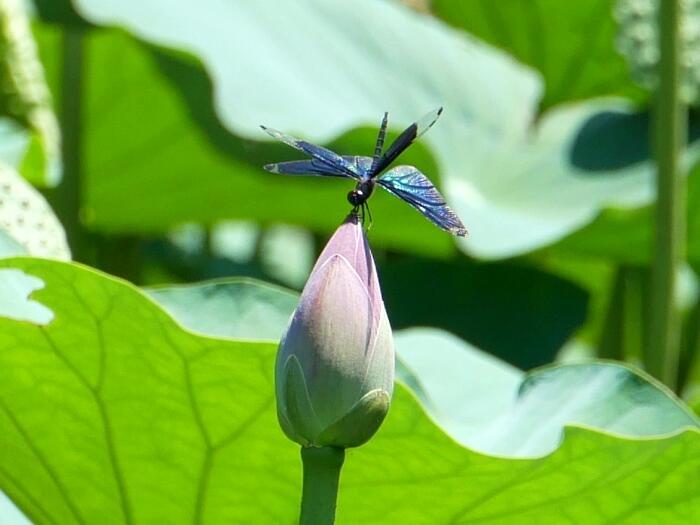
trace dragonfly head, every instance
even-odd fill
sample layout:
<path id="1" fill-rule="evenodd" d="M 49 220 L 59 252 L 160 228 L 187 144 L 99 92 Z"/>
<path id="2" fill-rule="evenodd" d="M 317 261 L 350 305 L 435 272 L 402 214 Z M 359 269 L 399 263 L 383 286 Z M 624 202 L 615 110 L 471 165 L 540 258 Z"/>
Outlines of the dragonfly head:
<path id="1" fill-rule="evenodd" d="M 356 207 L 362 205 L 371 195 L 374 189 L 374 185 L 372 180 L 366 180 L 368 181 L 363 181 L 357 184 L 355 188 L 347 194 L 347 198 L 350 204 Z"/>
<path id="2" fill-rule="evenodd" d="M 361 189 L 356 188 L 351 191 L 347 194 L 347 198 L 350 204 L 354 206 L 354 207 L 359 206 L 365 202 L 368 197 L 363 193 Z"/>

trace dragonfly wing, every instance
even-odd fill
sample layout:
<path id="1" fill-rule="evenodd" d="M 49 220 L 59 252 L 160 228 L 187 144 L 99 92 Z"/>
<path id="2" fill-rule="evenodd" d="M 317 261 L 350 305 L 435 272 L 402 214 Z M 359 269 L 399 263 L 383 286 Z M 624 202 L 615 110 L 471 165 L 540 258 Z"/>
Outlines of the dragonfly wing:
<path id="1" fill-rule="evenodd" d="M 373 162 L 373 158 L 365 156 L 343 156 L 343 159 L 354 166 L 358 174 L 363 178 L 369 178 L 371 169 Z"/>
<path id="2" fill-rule="evenodd" d="M 462 222 L 452 209 L 447 204 L 443 197 L 425 175 L 412 166 L 399 166 L 390 170 L 377 179 L 377 183 L 389 192 L 407 202 L 440 228 L 457 236 L 466 236 L 468 232 Z"/>
<path id="3" fill-rule="evenodd" d="M 360 175 L 357 170 L 356 166 L 343 157 L 328 149 L 284 134 L 274 129 L 261 126 L 264 131 L 274 138 L 310 156 L 319 163 L 330 170 L 344 173 L 347 176 L 355 179 L 359 179 Z"/>
<path id="4" fill-rule="evenodd" d="M 433 125 L 442 113 L 442 107 L 432 111 L 416 122 L 412 124 L 401 133 L 387 149 L 380 159 L 375 168 L 374 173 L 379 173 L 385 169 L 409 146 Z"/>
<path id="5" fill-rule="evenodd" d="M 289 161 L 264 165 L 264 169 L 270 172 L 292 175 L 330 176 L 334 177 L 349 178 L 349 175 L 333 166 L 329 166 L 314 159 L 309 160 Z"/>
<path id="6" fill-rule="evenodd" d="M 334 166 L 330 166 L 315 159 L 308 160 L 290 161 L 264 165 L 264 169 L 270 172 L 293 175 L 330 176 L 334 177 L 349 178 L 346 172 L 340 170 Z M 343 156 L 344 161 L 352 165 L 361 176 L 368 176 L 373 158 L 364 156 Z"/>

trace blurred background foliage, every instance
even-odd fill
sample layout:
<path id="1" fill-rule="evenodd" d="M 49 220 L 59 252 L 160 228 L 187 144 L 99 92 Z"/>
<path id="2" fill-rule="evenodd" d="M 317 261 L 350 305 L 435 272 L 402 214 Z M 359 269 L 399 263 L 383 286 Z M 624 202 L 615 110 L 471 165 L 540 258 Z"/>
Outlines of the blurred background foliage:
<path id="1" fill-rule="evenodd" d="M 36 0 L 30 23 L 43 73 L 23 82 L 48 87 L 62 130 L 61 155 L 50 125 L 49 97 L 40 95 L 12 104 L 5 102 L 23 90 L 4 86 L 0 159 L 42 190 L 64 227 L 73 258 L 144 286 L 189 282 L 227 276 L 250 276 L 299 291 L 321 245 L 348 211 L 344 181 L 279 177 L 262 171 L 262 164 L 293 158 L 288 147 L 268 142 L 256 126 L 266 124 L 344 152 L 362 154 L 371 150 L 381 112 L 389 109 L 393 135 L 434 106 L 446 105 L 443 119 L 400 160 L 417 166 L 438 184 L 470 230 L 470 239 L 460 244 L 399 201 L 383 194 L 372 198 L 373 223 L 369 235 L 377 259 L 389 315 L 395 327 L 430 326 L 443 329 L 525 370 L 553 361 L 596 355 L 640 362 L 645 336 L 653 216 L 649 92 L 634 82 L 627 61 L 618 50 L 621 31 L 615 1 L 469 0 L 323 2 L 283 2 L 277 8 L 209 1 L 175 10 L 162 1 L 86 0 Z M 688 265 L 681 280 L 686 324 L 684 336 L 686 395 L 693 395 L 693 365 L 700 315 L 695 271 L 700 263 L 700 181 L 690 168 L 688 202 Z M 691 108 L 687 168 L 695 164 L 700 126 L 697 112 Z M 45 164 L 63 165 L 62 183 Z M 166 21 L 153 16 L 160 9 L 170 12 Z M 9 250 L 34 250 L 14 244 Z M 43 110 L 44 120 L 31 116 Z"/>

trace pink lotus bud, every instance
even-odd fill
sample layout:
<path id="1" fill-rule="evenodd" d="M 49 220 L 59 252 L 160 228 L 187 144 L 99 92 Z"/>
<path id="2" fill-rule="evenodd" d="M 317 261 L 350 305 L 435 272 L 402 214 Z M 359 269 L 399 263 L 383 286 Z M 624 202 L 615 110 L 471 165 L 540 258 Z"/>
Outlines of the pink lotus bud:
<path id="1" fill-rule="evenodd" d="M 283 430 L 289 438 L 305 446 L 354 447 L 366 442 L 378 429 L 388 410 L 393 390 L 394 372 L 394 351 L 392 334 L 382 299 L 374 261 L 362 227 L 355 215 L 351 214 L 330 239 L 311 273 L 278 351 L 276 367 L 276 389 L 278 417 Z"/>

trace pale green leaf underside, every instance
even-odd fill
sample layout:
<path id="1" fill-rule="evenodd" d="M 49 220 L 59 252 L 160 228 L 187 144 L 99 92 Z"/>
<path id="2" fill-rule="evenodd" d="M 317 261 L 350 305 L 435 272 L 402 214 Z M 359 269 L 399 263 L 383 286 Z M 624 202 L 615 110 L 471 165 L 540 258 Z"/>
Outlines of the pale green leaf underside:
<path id="1" fill-rule="evenodd" d="M 510 457 L 531 457 L 550 453 L 559 446 L 565 425 L 581 425 L 628 437 L 656 436 L 675 432 L 684 428 L 700 428 L 700 423 L 688 408 L 664 387 L 645 374 L 624 364 L 596 362 L 541 367 L 526 374 L 445 332 L 428 329 L 410 329 L 397 333 L 397 353 L 419 384 L 417 391 L 433 416 L 449 434 L 463 444 L 481 452 Z"/>
<path id="2" fill-rule="evenodd" d="M 162 306 L 184 327 L 199 333 L 211 336 L 261 340 L 279 340 L 298 301 L 298 295 L 282 288 L 249 278 L 237 278 L 189 285 L 153 288 L 145 291 Z"/>
<path id="3" fill-rule="evenodd" d="M 698 422 L 679 401 L 651 379 L 626 366 L 608 363 L 546 367 L 527 374 L 441 330 L 422 328 L 397 331 L 398 377 L 416 393 L 432 416 L 446 431 L 461 443 L 481 452 L 510 457 L 531 457 L 549 453 L 558 448 L 565 424 L 578 424 L 630 437 L 661 435 L 674 432 L 685 427 L 698 427 Z M 261 282 L 233 279 L 150 291 L 151 295 L 185 327 L 203 334 L 238 338 L 277 339 L 284 329 L 296 303 L 296 295 Z"/>
<path id="4" fill-rule="evenodd" d="M 211 225 L 226 219 L 246 219 L 268 224 L 282 222 L 300 224 L 321 232 L 331 232 L 348 212 L 345 195 L 353 185 L 348 181 L 275 175 L 265 172 L 261 166 L 272 161 L 294 158 L 295 152 L 286 148 L 253 143 L 230 134 L 220 123 L 212 108 L 211 85 L 203 70 L 191 57 L 164 52 L 143 44 L 121 31 L 95 29 L 85 35 L 85 47 L 91 63 L 107 64 L 111 67 L 87 68 L 85 73 L 84 122 L 83 140 L 85 189 L 82 216 L 90 229 L 111 232 L 166 232 L 185 221 Z M 373 227 L 374 242 L 402 250 L 430 254 L 445 254 L 455 250 L 451 236 L 437 229 L 408 206 L 389 195 L 376 196 L 372 209 L 375 215 L 387 218 Z M 60 44 L 59 31 L 44 25 L 39 27 L 43 53 L 52 64 L 56 62 L 55 50 Z M 366 130 L 360 144 L 349 149 L 360 151 L 376 139 L 376 130 Z M 264 134 L 260 129 L 260 135 L 253 138 L 264 140 Z M 139 81 L 124 82 L 124 77 Z M 430 160 L 424 152 L 421 158 Z"/>
<path id="5" fill-rule="evenodd" d="M 592 169 L 572 152 L 583 129 L 598 124 L 598 117 L 613 114 L 628 116 L 635 109 L 620 101 L 598 100 L 561 108 L 536 116 L 542 84 L 537 74 L 507 56 L 427 16 L 417 14 L 391 0 L 361 0 L 350 3 L 325 0 L 282 1 L 274 11 L 254 2 L 210 0 L 173 7 L 164 0 L 75 0 L 76 8 L 93 23 L 124 27 L 147 42 L 189 52 L 199 58 L 213 83 L 215 115 L 241 138 L 265 140 L 258 126 L 263 123 L 312 141 L 326 142 L 351 129 L 376 125 L 383 111 L 389 110 L 392 129 L 399 130 L 438 105 L 446 108 L 439 122 L 421 140 L 434 154 L 446 197 L 470 229 L 471 236 L 459 243 L 465 250 L 482 257 L 503 257 L 526 252 L 557 240 L 592 220 L 603 205 L 638 205 L 651 199 L 652 168 L 648 160 Z M 230 216 L 297 221 L 323 230 L 339 219 L 347 187 L 327 181 L 281 181 L 244 162 L 245 147 L 231 147 L 226 158 L 212 146 L 227 142 L 219 129 L 205 137 L 192 124 L 211 128 L 212 110 L 203 88 L 198 96 L 186 90 L 183 70 L 157 57 L 155 66 L 141 49 L 129 42 L 120 46 L 109 32 L 103 31 L 86 43 L 96 61 L 120 66 L 96 70 L 88 80 L 87 112 L 100 117 L 88 120 L 86 134 L 89 216 L 100 229 L 149 230 L 187 218 L 204 222 Z M 377 237 L 410 250 L 409 234 L 417 247 L 442 241 L 415 212 L 377 196 Z M 148 89 L 127 85 L 115 93 L 112 72 L 129 70 L 129 78 L 148 78 Z M 136 222 L 130 209 L 151 209 Z M 144 159 L 131 153 L 148 151 Z M 363 147 L 371 151 L 371 139 Z"/>
<path id="6" fill-rule="evenodd" d="M 150 300 L 129 285 L 70 263 L 17 259 L 1 261 L 0 266 L 20 269 L 43 280 L 46 286 L 33 296 L 55 313 L 55 320 L 46 327 L 0 318 L 0 487 L 37 523 L 290 523 L 296 520 L 300 480 L 298 448 L 283 438 L 274 413 L 272 374 L 275 345 L 210 339 L 185 332 Z M 348 523 L 690 523 L 700 518 L 699 500 L 700 436 L 692 430 L 664 439 L 625 440 L 581 429 L 570 429 L 561 447 L 553 454 L 537 460 L 508 460 L 479 455 L 455 443 L 426 417 L 410 393 L 398 387 L 387 422 L 373 441 L 348 455 L 342 479 L 338 523 Z"/>

